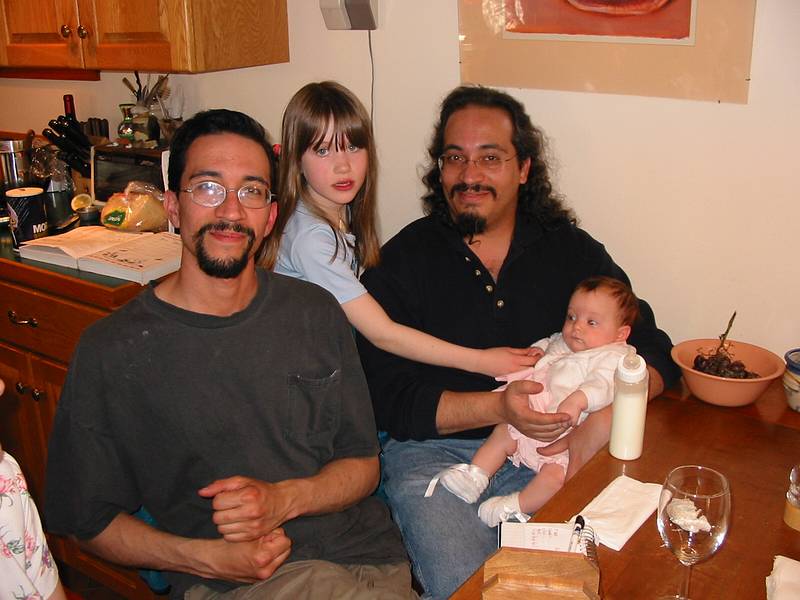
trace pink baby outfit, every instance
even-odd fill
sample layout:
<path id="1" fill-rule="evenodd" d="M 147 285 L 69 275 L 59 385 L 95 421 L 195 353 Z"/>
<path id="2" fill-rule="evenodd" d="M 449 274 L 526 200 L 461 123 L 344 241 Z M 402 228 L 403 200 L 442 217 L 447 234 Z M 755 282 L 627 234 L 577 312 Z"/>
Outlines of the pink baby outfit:
<path id="1" fill-rule="evenodd" d="M 623 342 L 617 342 L 596 348 L 575 352 L 569 349 L 560 332 L 536 342 L 533 346 L 540 348 L 545 352 L 535 366 L 508 375 L 506 380 L 510 382 L 524 379 L 540 382 L 544 388 L 541 393 L 529 396 L 529 406 L 538 412 L 555 413 L 559 404 L 572 392 L 582 389 L 588 400 L 588 408 L 580 415 L 579 424 L 583 422 L 588 414 L 609 405 L 613 400 L 613 376 L 619 361 L 632 347 Z M 556 463 L 566 468 L 568 464 L 568 450 L 551 457 L 541 456 L 535 449 L 549 444 L 525 436 L 509 424 L 509 433 L 517 442 L 517 450 L 509 459 L 518 467 L 521 463 L 538 472 L 544 463 Z M 495 391 L 505 390 L 506 384 Z"/>

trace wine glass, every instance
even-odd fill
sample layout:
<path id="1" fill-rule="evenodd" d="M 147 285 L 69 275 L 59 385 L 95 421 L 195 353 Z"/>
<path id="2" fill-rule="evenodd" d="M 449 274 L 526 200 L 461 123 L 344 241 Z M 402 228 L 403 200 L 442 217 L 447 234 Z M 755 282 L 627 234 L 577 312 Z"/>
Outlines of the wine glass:
<path id="1" fill-rule="evenodd" d="M 667 476 L 661 490 L 657 518 L 658 530 L 665 544 L 685 567 L 683 581 L 680 594 L 668 597 L 684 600 L 688 599 L 691 566 L 708 558 L 715 553 L 725 539 L 730 521 L 731 500 L 729 483 L 724 475 L 712 469 L 696 465 L 687 465 L 674 468 Z"/>

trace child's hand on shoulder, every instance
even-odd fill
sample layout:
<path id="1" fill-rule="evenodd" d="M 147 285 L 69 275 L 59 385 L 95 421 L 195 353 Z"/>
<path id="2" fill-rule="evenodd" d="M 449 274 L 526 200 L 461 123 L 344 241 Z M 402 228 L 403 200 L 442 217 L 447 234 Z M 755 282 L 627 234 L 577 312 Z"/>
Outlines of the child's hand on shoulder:
<path id="1" fill-rule="evenodd" d="M 512 374 L 536 364 L 543 354 L 542 350 L 533 347 L 527 348 L 498 347 L 479 351 L 480 355 L 478 361 L 476 372 L 495 377 L 500 381 L 507 380 L 499 377 Z"/>

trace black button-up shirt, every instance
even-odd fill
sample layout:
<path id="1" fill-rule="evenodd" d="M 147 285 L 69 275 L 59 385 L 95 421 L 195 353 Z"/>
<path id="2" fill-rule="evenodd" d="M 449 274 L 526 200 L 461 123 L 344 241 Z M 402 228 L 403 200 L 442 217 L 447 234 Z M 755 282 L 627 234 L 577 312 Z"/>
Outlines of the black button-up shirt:
<path id="1" fill-rule="evenodd" d="M 589 276 L 608 275 L 629 283 L 626 273 L 616 265 L 603 246 L 584 231 L 567 222 L 547 229 L 525 217 L 518 217 L 511 246 L 496 281 L 458 233 L 435 217 L 425 217 L 410 224 L 383 246 L 380 265 L 363 273 L 362 282 L 392 319 L 458 345 L 475 348 L 488 348 L 500 346 L 525 347 L 541 338 L 561 330 L 570 296 L 578 283 Z M 379 350 L 360 335 L 356 338 L 369 385 L 378 427 L 399 440 L 437 438 L 436 413 L 442 391 L 489 391 L 500 385 L 489 376 L 418 363 Z M 671 341 L 656 325 L 653 313 L 646 301 L 640 301 L 641 317 L 628 341 L 661 375 L 667 387 L 676 381 L 680 373 L 670 358 Z M 474 438 L 487 436 L 489 427 L 456 433 L 449 437 Z"/>

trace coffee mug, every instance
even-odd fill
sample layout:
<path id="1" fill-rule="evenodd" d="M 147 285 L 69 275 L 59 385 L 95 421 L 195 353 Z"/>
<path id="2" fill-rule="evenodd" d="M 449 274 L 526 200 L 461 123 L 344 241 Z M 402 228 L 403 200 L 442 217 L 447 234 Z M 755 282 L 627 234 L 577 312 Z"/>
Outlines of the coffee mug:
<path id="1" fill-rule="evenodd" d="M 48 232 L 48 224 L 45 209 L 45 195 L 43 189 L 39 187 L 24 187 L 7 190 L 5 194 L 7 207 L 11 222 L 11 227 L 15 248 L 23 242 L 46 236 Z"/>
<path id="2" fill-rule="evenodd" d="M 789 406 L 796 411 L 800 411 L 800 348 L 796 348 L 788 351 L 785 355 L 785 359 L 787 364 L 787 368 L 783 376 L 783 384 Z"/>

